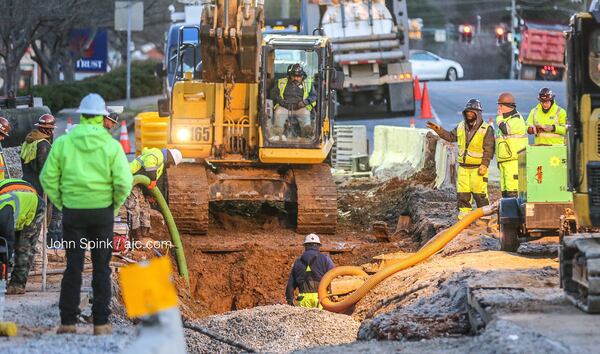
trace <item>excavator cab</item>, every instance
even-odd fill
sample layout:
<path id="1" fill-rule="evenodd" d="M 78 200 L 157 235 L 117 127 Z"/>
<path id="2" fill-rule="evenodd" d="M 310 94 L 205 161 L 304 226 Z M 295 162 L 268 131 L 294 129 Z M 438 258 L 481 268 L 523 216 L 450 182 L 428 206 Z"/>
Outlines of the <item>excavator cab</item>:
<path id="1" fill-rule="evenodd" d="M 261 148 L 283 148 L 318 149 L 332 142 L 332 123 L 335 93 L 332 87 L 338 84 L 335 79 L 340 77 L 333 68 L 333 63 L 330 44 L 328 38 L 317 36 L 283 36 L 274 35 L 265 37 L 262 48 L 260 89 L 261 103 L 259 117 L 262 141 Z M 288 71 L 292 66 L 300 64 L 305 74 L 296 84 L 304 96 L 288 97 L 287 87 L 292 84 L 293 78 L 289 77 Z M 324 161 L 326 154 L 322 156 Z"/>

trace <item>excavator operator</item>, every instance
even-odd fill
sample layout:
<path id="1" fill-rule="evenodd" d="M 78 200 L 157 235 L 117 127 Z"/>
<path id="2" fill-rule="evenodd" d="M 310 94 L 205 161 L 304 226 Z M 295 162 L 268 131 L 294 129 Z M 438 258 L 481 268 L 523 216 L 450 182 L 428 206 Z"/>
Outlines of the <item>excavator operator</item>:
<path id="1" fill-rule="evenodd" d="M 296 63 L 289 66 L 287 70 L 287 76 L 278 80 L 271 92 L 271 97 L 275 103 L 274 121 L 271 133 L 271 137 L 277 139 L 278 136 L 284 141 L 289 137 L 295 137 L 299 136 L 309 138 L 313 135 L 313 128 L 311 124 L 311 112 L 316 105 L 317 95 L 312 79 L 308 78 L 305 71 L 300 63 Z"/>

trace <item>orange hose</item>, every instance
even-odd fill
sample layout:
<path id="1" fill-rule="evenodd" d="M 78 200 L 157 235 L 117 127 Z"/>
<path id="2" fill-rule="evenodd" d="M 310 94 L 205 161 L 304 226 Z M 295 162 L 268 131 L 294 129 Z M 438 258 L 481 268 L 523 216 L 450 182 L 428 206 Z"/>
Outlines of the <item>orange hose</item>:
<path id="1" fill-rule="evenodd" d="M 329 298 L 328 289 L 331 283 L 336 277 L 348 275 L 357 275 L 364 276 L 366 274 L 361 267 L 349 266 L 336 267 L 325 274 L 319 283 L 318 294 L 319 300 L 324 309 L 333 312 L 342 312 L 355 304 L 360 300 L 372 289 L 382 281 L 395 273 L 413 266 L 425 260 L 436 253 L 444 247 L 464 229 L 481 217 L 485 215 L 489 215 L 494 211 L 494 206 L 479 208 L 468 214 L 461 220 L 435 237 L 415 254 L 394 264 L 390 265 L 371 276 L 357 289 L 350 295 L 339 302 L 334 302 Z"/>

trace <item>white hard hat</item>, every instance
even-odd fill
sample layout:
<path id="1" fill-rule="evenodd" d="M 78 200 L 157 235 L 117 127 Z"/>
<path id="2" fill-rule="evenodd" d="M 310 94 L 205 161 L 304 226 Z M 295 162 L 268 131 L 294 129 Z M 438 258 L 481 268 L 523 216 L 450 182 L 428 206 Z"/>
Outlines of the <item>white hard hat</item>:
<path id="1" fill-rule="evenodd" d="M 182 162 L 183 158 L 181 151 L 177 149 L 168 149 L 169 152 L 172 157 L 175 164 L 176 165 L 180 164 Z"/>
<path id="2" fill-rule="evenodd" d="M 313 233 L 311 233 L 306 236 L 304 240 L 304 244 L 321 244 L 319 236 Z"/>
<path id="3" fill-rule="evenodd" d="M 90 93 L 83 98 L 80 103 L 77 113 L 93 115 L 107 116 L 109 113 L 107 110 L 105 102 L 103 98 L 99 95 L 95 93 Z"/>

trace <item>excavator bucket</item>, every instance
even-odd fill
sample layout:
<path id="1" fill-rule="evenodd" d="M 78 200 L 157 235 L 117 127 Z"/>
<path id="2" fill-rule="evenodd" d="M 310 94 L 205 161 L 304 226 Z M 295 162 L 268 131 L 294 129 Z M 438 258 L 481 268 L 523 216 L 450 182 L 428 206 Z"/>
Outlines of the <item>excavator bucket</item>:
<path id="1" fill-rule="evenodd" d="M 262 0 L 213 0 L 211 5 L 205 6 L 202 15 L 202 22 L 200 35 L 201 39 L 201 54 L 203 62 L 202 77 L 204 82 L 221 83 L 257 83 L 259 77 L 260 49 L 262 38 L 261 30 L 264 25 L 264 18 Z"/>

